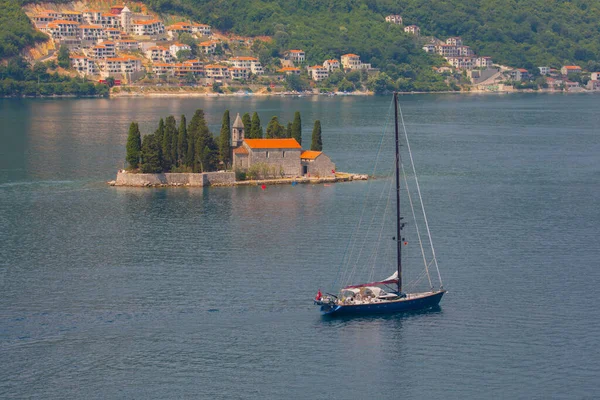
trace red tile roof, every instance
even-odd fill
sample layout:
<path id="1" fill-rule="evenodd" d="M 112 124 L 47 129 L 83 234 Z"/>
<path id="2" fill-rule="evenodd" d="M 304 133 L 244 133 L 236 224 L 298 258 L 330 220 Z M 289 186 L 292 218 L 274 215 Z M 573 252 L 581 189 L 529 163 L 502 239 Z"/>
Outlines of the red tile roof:
<path id="1" fill-rule="evenodd" d="M 294 139 L 290 138 L 283 139 L 245 139 L 244 141 L 250 148 L 257 149 L 277 149 L 281 148 L 288 149 L 301 149 L 301 145 Z"/>
<path id="2" fill-rule="evenodd" d="M 237 147 L 239 148 L 234 149 L 233 153 L 236 154 L 249 154 L 248 150 L 246 148 L 242 147 Z"/>

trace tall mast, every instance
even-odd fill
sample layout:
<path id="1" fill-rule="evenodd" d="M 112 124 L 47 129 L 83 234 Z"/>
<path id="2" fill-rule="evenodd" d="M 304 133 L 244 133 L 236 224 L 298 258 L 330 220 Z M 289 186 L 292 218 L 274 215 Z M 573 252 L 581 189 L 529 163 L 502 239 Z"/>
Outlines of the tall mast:
<path id="1" fill-rule="evenodd" d="M 400 184 L 399 169 L 400 165 L 399 160 L 399 144 L 398 121 L 398 94 L 394 91 L 394 100 L 395 122 L 394 126 L 395 128 L 395 164 L 396 186 L 396 205 L 397 227 L 396 242 L 397 240 L 397 267 L 398 281 L 397 285 L 398 289 L 398 293 L 400 293 L 402 288 L 402 282 L 401 245 L 402 240 L 401 235 L 401 229 L 400 206 Z"/>

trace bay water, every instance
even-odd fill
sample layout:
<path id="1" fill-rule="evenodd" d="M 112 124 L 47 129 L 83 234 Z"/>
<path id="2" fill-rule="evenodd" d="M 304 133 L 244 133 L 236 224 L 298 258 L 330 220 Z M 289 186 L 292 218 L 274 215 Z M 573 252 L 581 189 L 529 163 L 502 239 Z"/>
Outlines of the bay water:
<path id="1" fill-rule="evenodd" d="M 218 133 L 225 108 L 234 114 L 258 111 L 264 127 L 274 114 L 287 123 L 298 110 L 303 116 L 303 147 L 309 147 L 313 120 L 322 122 L 324 150 L 342 171 L 371 174 L 375 160 L 391 155 L 389 146 L 379 155 L 379 143 L 390 109 L 390 97 L 208 98 L 0 100 L 0 398 L 213 398 L 236 399 L 271 398 L 596 398 L 600 387 L 600 312 L 596 301 L 600 267 L 600 95 L 420 95 L 400 97 L 446 293 L 439 308 L 431 312 L 346 319 L 322 319 L 312 301 L 317 289 L 328 290 L 340 272 L 340 265 L 363 207 L 365 190 L 383 180 L 322 185 L 216 188 L 119 188 L 106 185 L 123 165 L 128 124 L 137 120 L 143 133 L 153 132 L 161 116 L 186 114 L 189 121 L 195 109 L 203 108 L 212 131 Z"/>

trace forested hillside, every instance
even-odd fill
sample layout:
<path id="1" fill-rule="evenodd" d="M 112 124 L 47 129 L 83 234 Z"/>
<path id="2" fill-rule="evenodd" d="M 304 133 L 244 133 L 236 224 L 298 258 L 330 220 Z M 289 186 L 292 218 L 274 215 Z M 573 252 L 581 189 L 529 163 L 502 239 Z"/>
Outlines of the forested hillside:
<path id="1" fill-rule="evenodd" d="M 21 2 L 17 0 L 0 0 L 0 60 L 17 55 L 24 48 L 33 45 L 38 42 L 47 40 L 47 36 L 44 34 L 35 30 L 32 24 L 27 16 L 21 8 Z"/>
<path id="2" fill-rule="evenodd" d="M 388 0 L 147 0 L 148 4 L 157 11 L 187 14 L 221 29 L 229 30 L 248 35 L 273 34 L 280 45 L 290 48 L 301 47 L 308 52 L 307 56 L 315 61 L 353 51 L 380 68 L 392 60 L 397 63 L 414 62 L 417 55 L 406 39 L 401 37 L 397 28 L 383 23 L 385 15 L 392 13 L 402 15 L 406 24 L 415 24 L 421 27 L 422 34 L 440 37 L 461 36 L 478 54 L 492 56 L 496 62 L 530 69 L 539 65 L 559 66 L 565 63 L 586 63 L 600 61 L 600 2 L 595 0 Z"/>

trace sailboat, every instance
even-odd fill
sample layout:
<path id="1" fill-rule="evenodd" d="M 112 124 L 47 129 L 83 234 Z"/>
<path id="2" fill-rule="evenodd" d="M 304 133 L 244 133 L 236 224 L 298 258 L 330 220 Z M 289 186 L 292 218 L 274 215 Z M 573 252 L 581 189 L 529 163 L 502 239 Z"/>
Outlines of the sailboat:
<path id="1" fill-rule="evenodd" d="M 395 163 L 393 173 L 395 177 L 395 220 L 396 236 L 392 239 L 396 242 L 395 255 L 396 269 L 392 275 L 382 280 L 343 286 L 337 295 L 329 293 L 322 294 L 320 289 L 313 303 L 320 307 L 321 314 L 330 316 L 345 315 L 364 315 L 384 313 L 398 313 L 431 309 L 438 306 L 446 291 L 443 287 L 424 207 L 422 203 L 420 190 L 403 118 L 404 136 L 420 202 L 424 222 L 427 229 L 428 241 L 431 247 L 430 254 L 431 260 L 427 260 L 423 243 L 418 228 L 416 230 L 424 263 L 424 268 L 429 281 L 429 290 L 407 292 L 403 286 L 402 246 L 408 244 L 402 234 L 405 224 L 401 215 L 401 189 L 400 182 L 401 173 L 406 181 L 405 169 L 400 157 L 399 144 L 398 94 L 394 92 L 393 101 L 394 111 L 395 153 Z M 437 272 L 439 287 L 433 287 L 429 269 L 433 264 Z M 415 215 L 414 205 L 409 192 L 410 206 L 415 225 L 417 223 Z M 407 193 L 409 186 L 405 181 Z"/>

